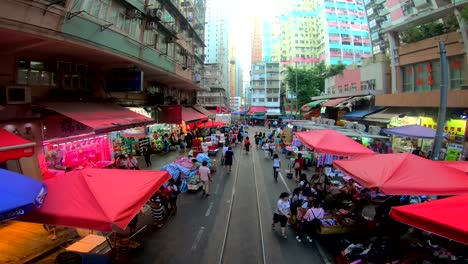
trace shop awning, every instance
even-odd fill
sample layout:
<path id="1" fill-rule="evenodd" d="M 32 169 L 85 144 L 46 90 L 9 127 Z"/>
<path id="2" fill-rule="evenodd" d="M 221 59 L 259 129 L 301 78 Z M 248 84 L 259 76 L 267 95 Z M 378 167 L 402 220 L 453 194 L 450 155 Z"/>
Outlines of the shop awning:
<path id="1" fill-rule="evenodd" d="M 5 130 L 0 129 L 0 162 L 5 162 L 9 160 L 17 160 L 23 157 L 31 157 L 34 153 L 34 149 L 35 143 L 22 138 Z"/>
<path id="2" fill-rule="evenodd" d="M 391 118 L 398 116 L 406 112 L 402 110 L 393 109 L 389 108 L 385 108 L 385 109 L 381 111 L 376 113 L 370 114 L 364 117 L 364 121 L 372 122 L 385 123 L 390 123 Z"/>
<path id="3" fill-rule="evenodd" d="M 457 169 L 465 172 L 468 173 L 468 161 L 439 161 L 444 165 L 450 167 L 455 168 Z"/>
<path id="4" fill-rule="evenodd" d="M 193 108 L 197 111 L 203 114 L 204 115 L 209 116 L 213 116 L 216 114 L 208 110 L 201 106 L 194 105 Z"/>
<path id="5" fill-rule="evenodd" d="M 429 160 L 409 153 L 403 153 L 399 154 L 381 154 L 355 158 L 351 160 L 337 160 L 333 162 L 333 166 L 339 169 L 367 188 L 378 188 L 384 193 L 388 195 L 453 195 L 468 194 L 468 177 L 465 172 L 443 165 L 436 161 Z"/>
<path id="6" fill-rule="evenodd" d="M 449 239 L 457 241 L 461 243 L 468 244 L 468 196 L 457 196 L 429 202 L 403 206 L 392 207 L 390 214 L 390 217 L 403 223 Z"/>
<path id="7" fill-rule="evenodd" d="M 250 119 L 265 120 L 265 116 L 263 115 L 255 115 L 250 117 L 252 118 Z"/>
<path id="8" fill-rule="evenodd" d="M 19 220 L 23 221 L 64 226 L 83 228 L 108 232 L 113 231 L 115 226 L 124 230 L 129 223 L 142 207 L 163 184 L 170 179 L 169 173 L 165 171 L 141 170 L 97 169 L 85 169 L 81 170 L 75 170 L 44 181 L 49 192 L 41 208 L 32 210 Z"/>
<path id="9" fill-rule="evenodd" d="M 56 112 L 70 118 L 91 128 L 97 133 L 102 133 L 122 130 L 134 127 L 143 126 L 156 123 L 153 119 L 137 113 L 123 107 L 114 104 L 108 103 L 80 102 L 41 102 L 39 105 L 45 108 Z"/>
<path id="10" fill-rule="evenodd" d="M 343 117 L 343 119 L 348 120 L 355 121 L 359 121 L 363 119 L 366 116 L 370 114 L 374 113 L 383 109 L 383 107 L 373 107 L 370 109 L 366 110 L 362 110 L 354 111 L 346 113 Z"/>
<path id="11" fill-rule="evenodd" d="M 327 101 L 327 99 L 324 99 L 320 100 L 316 100 L 308 103 L 302 106 L 301 109 L 303 111 L 311 111 L 309 110 L 318 106 L 320 106 L 320 104 Z"/>
<path id="12" fill-rule="evenodd" d="M 366 155 L 375 154 L 373 151 L 367 148 L 361 144 L 346 136 L 340 133 L 330 129 L 324 129 L 322 130 L 317 130 L 302 132 L 297 132 L 296 135 L 301 142 L 308 147 L 320 153 L 344 156 Z"/>
<path id="13" fill-rule="evenodd" d="M 0 185 L 0 222 L 21 216 L 30 210 L 34 207 L 39 207 L 42 205 L 44 197 L 47 193 L 47 189 L 43 183 L 37 180 L 11 171 L 0 169 L 0 178 L 2 182 Z"/>
<path id="14" fill-rule="evenodd" d="M 249 109 L 249 113 L 265 113 L 267 112 L 267 108 L 264 106 L 251 106 Z"/>
<path id="15" fill-rule="evenodd" d="M 408 125 L 406 126 L 396 127 L 387 129 L 383 129 L 382 132 L 388 135 L 393 135 L 403 137 L 417 138 L 430 139 L 434 139 L 436 134 L 436 130 L 426 127 L 418 125 Z M 447 136 L 446 132 L 443 136 Z"/>
<path id="16" fill-rule="evenodd" d="M 208 118 L 209 117 L 197 111 L 190 107 L 182 107 L 182 120 L 186 122 L 184 123 L 194 123 L 192 122 L 207 120 Z"/>
<path id="17" fill-rule="evenodd" d="M 223 127 L 228 125 L 224 122 L 216 121 L 207 121 L 207 122 L 200 124 L 197 127 L 201 129 L 205 128 L 209 129 L 210 128 Z"/>
<path id="18" fill-rule="evenodd" d="M 343 97 L 345 98 L 341 98 L 331 99 L 321 105 L 323 107 L 333 107 L 337 106 L 337 105 L 342 103 L 351 98 L 352 97 Z"/>

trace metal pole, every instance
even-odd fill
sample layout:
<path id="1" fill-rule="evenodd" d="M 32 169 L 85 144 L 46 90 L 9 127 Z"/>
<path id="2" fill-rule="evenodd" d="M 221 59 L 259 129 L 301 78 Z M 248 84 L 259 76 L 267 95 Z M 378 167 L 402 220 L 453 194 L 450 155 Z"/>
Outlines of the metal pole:
<path id="1" fill-rule="evenodd" d="M 442 144 L 446 113 L 448 92 L 448 66 L 446 54 L 446 50 L 444 41 L 439 41 L 440 60 L 441 70 L 441 80 L 440 99 L 440 103 L 438 117 L 436 135 L 434 139 L 434 142 L 432 158 L 434 160 L 438 160 Z"/>
<path id="2" fill-rule="evenodd" d="M 296 97 L 295 99 L 296 103 L 296 107 L 295 112 L 296 120 L 298 119 L 297 115 L 298 109 L 298 77 L 297 60 L 295 63 L 295 89 Z"/>

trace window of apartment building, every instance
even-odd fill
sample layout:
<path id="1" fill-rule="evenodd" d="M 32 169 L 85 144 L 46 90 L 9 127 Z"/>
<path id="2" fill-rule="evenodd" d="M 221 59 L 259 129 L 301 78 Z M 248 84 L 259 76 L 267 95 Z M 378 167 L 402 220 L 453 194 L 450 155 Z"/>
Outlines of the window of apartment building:
<path id="1" fill-rule="evenodd" d="M 403 72 L 402 80 L 403 86 L 402 88 L 403 92 L 412 92 L 414 89 L 414 74 L 413 65 L 407 65 L 402 68 Z"/>
<path id="2" fill-rule="evenodd" d="M 22 85 L 39 86 L 56 86 L 55 79 L 55 74 L 53 71 L 53 66 L 44 62 L 24 60 L 20 60 L 18 63 L 18 67 L 16 79 L 16 84 Z"/>
<path id="3" fill-rule="evenodd" d="M 344 91 L 347 92 L 349 91 L 349 85 L 347 84 L 345 85 L 344 86 Z"/>
<path id="4" fill-rule="evenodd" d="M 339 94 L 343 93 L 343 89 L 342 86 L 338 86 L 338 92 Z"/>
<path id="5" fill-rule="evenodd" d="M 449 78 L 450 82 L 449 87 L 452 89 L 460 89 L 463 84 L 464 84 L 466 79 L 465 72 L 465 68 L 466 66 L 464 58 L 462 54 L 461 56 L 457 56 L 451 57 L 448 59 L 449 67 Z"/>
<path id="6" fill-rule="evenodd" d="M 96 17 L 100 19 L 105 20 L 107 15 L 107 10 L 110 4 L 110 0 L 84 0 L 82 4 L 82 10 L 84 10 L 90 15 Z"/>
<path id="7" fill-rule="evenodd" d="M 352 92 L 356 92 L 357 90 L 357 84 L 356 83 L 352 83 L 351 86 L 351 90 Z"/>
<path id="8" fill-rule="evenodd" d="M 267 98 L 267 102 L 273 102 L 273 98 Z"/>
<path id="9" fill-rule="evenodd" d="M 277 98 L 273 98 L 273 102 L 278 102 L 280 100 Z"/>
<path id="10" fill-rule="evenodd" d="M 259 102 L 265 102 L 265 99 L 264 98 L 260 98 L 259 100 L 258 98 Z"/>
<path id="11" fill-rule="evenodd" d="M 364 90 L 362 91 L 368 90 L 368 85 L 367 81 L 363 81 L 362 83 L 361 81 L 361 90 Z"/>

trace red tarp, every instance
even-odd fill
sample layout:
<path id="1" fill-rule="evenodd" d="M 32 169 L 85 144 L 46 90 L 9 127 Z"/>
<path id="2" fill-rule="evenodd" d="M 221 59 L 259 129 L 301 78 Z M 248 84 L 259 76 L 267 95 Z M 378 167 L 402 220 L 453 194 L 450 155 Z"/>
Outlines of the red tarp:
<path id="1" fill-rule="evenodd" d="M 267 112 L 267 108 L 264 106 L 251 106 L 249 109 L 249 113 L 265 113 Z"/>
<path id="2" fill-rule="evenodd" d="M 17 160 L 23 157 L 31 157 L 34 153 L 34 149 L 35 143 L 22 138 L 5 130 L 0 129 L 0 162 L 5 162 L 8 160 Z"/>
<path id="3" fill-rule="evenodd" d="M 167 105 L 165 106 L 159 106 L 158 109 L 158 113 L 157 117 L 158 123 L 165 124 L 181 124 L 182 122 L 182 106 L 178 105 Z"/>
<path id="4" fill-rule="evenodd" d="M 190 107 L 182 107 L 182 120 L 188 123 L 194 122 L 200 120 L 206 120 L 208 117 L 205 115 L 197 111 Z"/>
<path id="5" fill-rule="evenodd" d="M 24 221 L 82 228 L 111 232 L 114 226 L 124 229 L 149 199 L 170 177 L 169 173 L 164 171 L 129 170 L 107 169 L 84 169 L 70 172 L 44 181 L 48 189 L 48 193 L 41 208 L 32 210 L 19 220 Z"/>
<path id="6" fill-rule="evenodd" d="M 367 188 L 379 188 L 384 193 L 390 195 L 451 195 L 468 194 L 468 176 L 463 172 L 459 170 L 445 166 L 435 161 L 430 160 L 408 153 L 400 154 L 383 154 L 360 157 L 350 160 L 338 160 L 333 162 L 333 165 L 348 175 Z"/>
<path id="7" fill-rule="evenodd" d="M 226 123 L 217 121 L 209 121 L 204 124 L 202 124 L 198 125 L 198 128 L 204 128 L 206 123 L 206 128 L 219 127 L 226 126 Z"/>
<path id="8" fill-rule="evenodd" d="M 468 173 L 468 162 L 466 161 L 440 161 L 443 165 L 458 169 L 459 170 L 461 170 L 467 173 Z"/>
<path id="9" fill-rule="evenodd" d="M 303 132 L 297 132 L 296 135 L 301 142 L 310 148 L 320 153 L 344 156 L 364 155 L 375 154 L 373 151 L 367 148 L 361 144 L 346 136 L 340 133 L 330 129 L 325 129 L 323 130 L 318 130 Z"/>
<path id="10" fill-rule="evenodd" d="M 100 133 L 122 130 L 134 127 L 143 126 L 156 123 L 153 119 L 137 113 L 120 106 L 108 103 L 78 102 L 45 102 L 39 104 L 47 109 L 54 111 L 64 116 L 68 117 L 93 129 L 95 132 Z"/>
<path id="11" fill-rule="evenodd" d="M 351 98 L 352 97 L 344 97 L 346 98 L 341 98 L 331 99 L 321 105 L 323 107 L 334 107 L 341 103 L 342 103 L 347 100 Z"/>
<path id="12" fill-rule="evenodd" d="M 393 207 L 390 213 L 390 217 L 396 220 L 409 225 L 449 239 L 451 239 L 468 245 L 468 196 L 458 196 L 429 202 L 410 205 Z"/>
<path id="13" fill-rule="evenodd" d="M 207 116 L 212 116 L 214 115 L 213 112 L 210 111 L 201 106 L 195 105 L 192 107 L 197 111 Z"/>

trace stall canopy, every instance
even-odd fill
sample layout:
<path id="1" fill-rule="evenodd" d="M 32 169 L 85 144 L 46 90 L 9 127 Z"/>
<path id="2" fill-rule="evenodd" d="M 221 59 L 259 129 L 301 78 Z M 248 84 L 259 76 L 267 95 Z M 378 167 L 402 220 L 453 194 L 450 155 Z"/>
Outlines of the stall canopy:
<path id="1" fill-rule="evenodd" d="M 301 142 L 310 148 L 320 153 L 344 156 L 367 155 L 375 153 L 361 144 L 346 136 L 340 133 L 330 129 L 324 129 L 322 130 L 317 130 L 302 132 L 297 132 L 296 135 Z"/>
<path id="2" fill-rule="evenodd" d="M 366 110 L 362 110 L 354 111 L 346 113 L 343 117 L 343 119 L 348 120 L 355 121 L 359 121 L 363 119 L 366 116 L 370 114 L 374 113 L 383 109 L 382 107 L 371 107 L 371 108 Z"/>
<path id="3" fill-rule="evenodd" d="M 393 207 L 390 213 L 390 217 L 396 220 L 406 224 L 429 232 L 443 237 L 457 241 L 461 243 L 468 244 L 468 196 L 464 195 L 429 202 L 410 205 Z"/>
<path id="4" fill-rule="evenodd" d="M 164 171 L 129 170 L 107 169 L 85 169 L 72 171 L 44 181 L 49 193 L 40 209 L 32 209 L 30 213 L 19 219 L 23 221 L 82 228 L 110 232 L 115 226 L 121 229 L 125 229 L 127 225 L 149 199 L 170 177 L 169 173 Z"/>
<path id="5" fill-rule="evenodd" d="M 253 114 L 254 113 L 265 113 L 267 112 L 267 108 L 263 106 L 251 106 L 249 109 L 249 113 Z"/>
<path id="6" fill-rule="evenodd" d="M 468 162 L 466 161 L 440 161 L 443 165 L 458 169 L 459 170 L 463 171 L 467 173 L 468 173 Z"/>
<path id="7" fill-rule="evenodd" d="M 199 124 L 198 127 L 199 128 L 205 128 L 206 125 L 206 128 L 221 127 L 226 126 L 226 123 L 225 122 L 213 121 L 207 121 L 207 122 L 203 124 Z"/>
<path id="8" fill-rule="evenodd" d="M 207 120 L 208 118 L 209 117 L 197 111 L 192 108 L 188 107 L 182 107 L 182 120 L 186 122 L 187 123 L 194 123 L 192 122 Z"/>
<path id="9" fill-rule="evenodd" d="M 122 130 L 134 127 L 143 126 L 155 123 L 153 119 L 137 113 L 123 107 L 109 103 L 81 102 L 43 102 L 38 104 L 46 109 L 51 110 L 85 125 L 93 129 L 97 133 L 101 133 Z"/>
<path id="10" fill-rule="evenodd" d="M 382 130 L 385 134 L 398 136 L 403 137 L 417 138 L 430 139 L 434 139 L 436 133 L 437 132 L 433 129 L 418 125 L 406 125 L 408 126 L 403 126 L 399 127 L 384 129 Z"/>
<path id="11" fill-rule="evenodd" d="M 18 217 L 29 211 L 34 207 L 41 207 L 44 197 L 47 193 L 47 189 L 43 183 L 34 179 L 11 171 L 0 169 L 0 176 L 2 183 L 0 186 L 0 222 L 6 220 Z"/>
<path id="12" fill-rule="evenodd" d="M 316 100 L 308 103 L 302 106 L 301 109 L 303 111 L 309 111 L 313 108 L 320 106 L 320 104 L 327 101 L 327 99 L 323 99 L 319 100 Z"/>
<path id="13" fill-rule="evenodd" d="M 31 157 L 34 153 L 34 149 L 35 143 L 22 138 L 5 130 L 0 129 L 0 163 L 9 160 L 15 160 L 19 159 L 23 157 Z"/>
<path id="14" fill-rule="evenodd" d="M 341 98 L 331 99 L 321 105 L 323 107 L 333 107 L 337 106 L 337 105 L 342 103 L 351 98 L 352 97 L 343 97 L 345 98 Z"/>
<path id="15" fill-rule="evenodd" d="M 213 116 L 216 114 L 208 110 L 201 106 L 194 105 L 193 108 L 204 115 L 209 116 Z"/>
<path id="16" fill-rule="evenodd" d="M 405 110 L 389 108 L 385 108 L 385 109 L 376 113 L 373 113 L 368 115 L 364 117 L 364 121 L 381 123 L 388 124 L 393 117 L 398 116 L 405 113 Z"/>
<path id="17" fill-rule="evenodd" d="M 350 160 L 338 160 L 333 162 L 333 165 L 348 175 L 367 188 L 379 188 L 384 193 L 390 195 L 453 195 L 468 194 L 468 178 L 466 173 L 456 169 L 448 167 L 435 161 L 430 160 L 408 153 L 402 153 L 400 154 L 382 154 L 360 157 Z"/>

